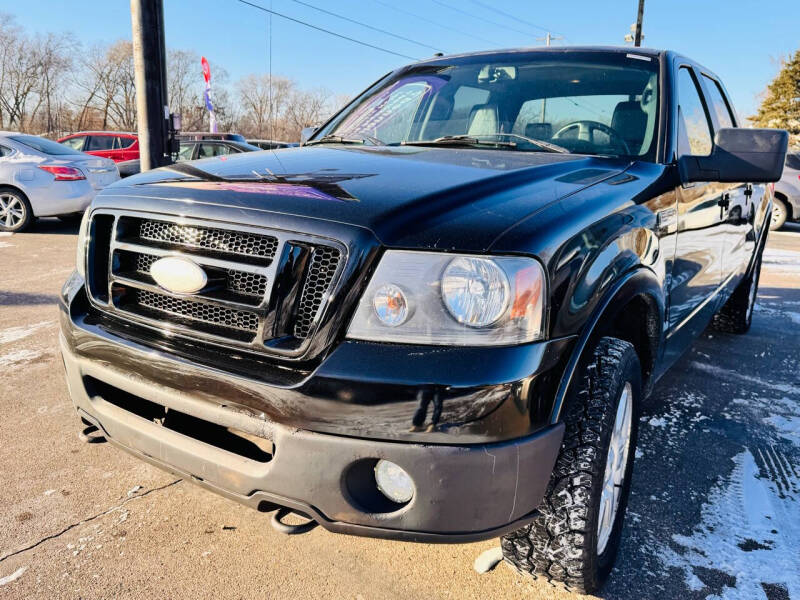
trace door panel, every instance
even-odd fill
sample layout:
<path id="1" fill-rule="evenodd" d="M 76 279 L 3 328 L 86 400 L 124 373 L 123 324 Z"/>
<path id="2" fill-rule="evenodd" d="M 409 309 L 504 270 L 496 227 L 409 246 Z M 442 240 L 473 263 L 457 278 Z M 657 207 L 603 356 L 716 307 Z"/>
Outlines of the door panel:
<path id="1" fill-rule="evenodd" d="M 752 200 L 752 187 L 746 183 L 735 183 L 725 185 L 722 200 L 722 216 L 724 220 L 725 242 L 723 251 L 722 270 L 723 283 L 725 287 L 723 297 L 727 297 L 739 283 L 749 264 L 749 259 L 754 247 L 753 222 L 754 212 Z M 714 131 L 724 128 L 737 127 L 737 121 L 720 83 L 710 75 L 703 73 L 700 78 L 709 109 Z"/>
<path id="2" fill-rule="evenodd" d="M 727 237 L 730 233 L 726 222 L 727 214 L 724 207 L 724 194 L 728 193 L 729 184 L 711 183 L 695 183 L 677 186 L 678 230 L 675 257 L 670 285 L 670 299 L 668 311 L 668 338 L 667 351 L 673 359 L 680 354 L 689 342 L 703 331 L 717 307 L 719 290 L 724 277 L 723 263 Z M 709 155 L 712 148 L 710 117 L 695 75 L 689 67 L 681 66 L 676 72 L 678 107 L 675 117 L 677 121 L 677 155 Z"/>

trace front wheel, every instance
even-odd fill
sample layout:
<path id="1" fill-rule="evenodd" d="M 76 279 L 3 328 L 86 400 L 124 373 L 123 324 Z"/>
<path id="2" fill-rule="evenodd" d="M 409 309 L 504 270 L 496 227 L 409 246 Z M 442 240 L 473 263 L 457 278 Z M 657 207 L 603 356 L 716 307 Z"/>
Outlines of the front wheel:
<path id="1" fill-rule="evenodd" d="M 638 427 L 638 409 L 642 391 L 640 363 L 632 343 L 606 336 L 600 340 L 583 372 L 577 391 L 565 408 L 565 436 L 544 500 L 539 508 L 539 516 L 530 524 L 502 538 L 501 542 L 504 558 L 521 572 L 564 584 L 568 589 L 588 594 L 600 586 L 611 570 L 618 550 L 630 486 Z"/>
<path id="2" fill-rule="evenodd" d="M 773 203 L 770 224 L 770 230 L 778 230 L 784 225 L 788 217 L 788 209 L 785 203 L 777 197 L 773 197 Z"/>

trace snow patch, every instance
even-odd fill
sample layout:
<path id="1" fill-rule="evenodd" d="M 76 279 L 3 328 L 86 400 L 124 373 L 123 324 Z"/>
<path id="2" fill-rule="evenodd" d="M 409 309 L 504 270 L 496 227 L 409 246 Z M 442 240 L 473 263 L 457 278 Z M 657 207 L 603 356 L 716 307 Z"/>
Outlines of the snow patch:
<path id="1" fill-rule="evenodd" d="M 800 504 L 794 496 L 781 491 L 773 480 L 762 476 L 753 454 L 746 450 L 732 459 L 735 467 L 728 481 L 720 481 L 710 494 L 708 502 L 703 505 L 701 522 L 689 536 L 673 535 L 673 545 L 661 547 L 658 557 L 666 567 L 674 567 L 683 571 L 687 587 L 693 590 L 705 588 L 694 569 L 698 567 L 720 571 L 730 575 L 735 584 L 723 588 L 720 596 L 713 597 L 729 600 L 747 600 L 764 597 L 762 583 L 786 586 L 789 598 L 800 598 L 800 554 L 796 551 L 800 540 L 800 522 L 796 517 L 800 508 Z M 786 471 L 791 488 L 800 489 L 800 477 L 797 473 Z"/>
<path id="2" fill-rule="evenodd" d="M 52 321 L 43 321 L 32 325 L 13 327 L 6 329 L 0 330 L 0 344 L 5 344 L 17 341 L 28 337 L 41 329 L 49 326 L 55 322 Z"/>
<path id="3" fill-rule="evenodd" d="M 794 415 L 773 415 L 763 420 L 776 429 L 777 434 L 800 448 L 800 416 Z"/>
<path id="4" fill-rule="evenodd" d="M 0 578 L 0 586 L 3 586 L 7 584 L 12 582 L 22 576 L 28 568 L 27 566 L 23 566 L 18 569 L 10 575 Z"/>
<path id="5" fill-rule="evenodd" d="M 781 383 L 775 383 L 756 377 L 743 374 L 736 371 L 725 369 L 714 365 L 701 363 L 697 361 L 693 361 L 689 364 L 694 368 L 729 381 L 734 380 L 791 395 L 798 395 L 798 390 L 794 385 Z"/>
<path id="6" fill-rule="evenodd" d="M 0 356 L 0 367 L 10 366 L 15 364 L 29 362 L 42 356 L 42 352 L 31 350 L 23 349 L 1 355 Z"/>

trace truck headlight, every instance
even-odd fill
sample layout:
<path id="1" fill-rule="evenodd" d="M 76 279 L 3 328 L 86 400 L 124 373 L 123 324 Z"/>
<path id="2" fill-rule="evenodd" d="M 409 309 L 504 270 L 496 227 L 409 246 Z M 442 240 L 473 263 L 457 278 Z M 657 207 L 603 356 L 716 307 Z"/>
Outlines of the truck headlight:
<path id="1" fill-rule="evenodd" d="M 76 269 L 82 278 L 86 278 L 85 268 L 86 254 L 86 249 L 89 236 L 88 232 L 90 220 L 90 211 L 88 207 L 84 213 L 80 226 L 78 236 L 76 254 Z"/>
<path id="2" fill-rule="evenodd" d="M 545 276 L 541 264 L 533 258 L 510 256 L 482 256 L 449 254 L 436 252 L 389 250 L 384 254 L 361 299 L 348 331 L 349 338 L 366 340 L 420 344 L 459 345 L 512 345 L 538 340 L 544 336 Z"/>

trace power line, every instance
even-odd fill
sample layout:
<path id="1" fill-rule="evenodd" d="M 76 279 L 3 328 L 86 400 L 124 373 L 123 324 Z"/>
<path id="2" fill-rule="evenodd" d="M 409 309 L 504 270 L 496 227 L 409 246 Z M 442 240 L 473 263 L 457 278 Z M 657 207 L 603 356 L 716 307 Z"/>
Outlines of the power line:
<path id="1" fill-rule="evenodd" d="M 470 0 L 475 4 L 504 16 L 510 19 L 527 25 L 530 27 L 541 30 L 545 32 L 552 31 L 547 28 L 535 24 L 525 20 L 517 16 L 504 11 L 496 7 L 488 5 L 480 0 Z M 560 32 L 552 32 L 556 34 Z"/>
<path id="2" fill-rule="evenodd" d="M 501 28 L 513 31 L 526 36 L 532 35 L 529 33 L 485 18 L 474 14 L 461 8 L 449 4 L 440 0 L 433 0 L 434 3 L 482 22 L 491 24 Z"/>
<path id="3" fill-rule="evenodd" d="M 497 42 L 468 33 L 453 27 L 447 26 L 413 12 L 402 9 L 390 3 L 379 0 L 374 0 L 376 3 L 391 9 L 402 14 L 410 16 L 427 23 L 432 24 L 443 29 L 447 30 L 487 43 L 497 46 L 503 45 Z"/>
<path id="4" fill-rule="evenodd" d="M 342 15 L 300 0 L 290 0 L 293 2 L 334 17 L 369 29 L 416 45 L 436 51 L 441 50 L 438 48 L 394 33 Z"/>
<path id="5" fill-rule="evenodd" d="M 364 42 L 303 21 L 272 10 L 245 0 L 237 0 L 241 3 L 289 21 L 297 23 L 318 31 L 320 31 L 339 38 L 376 50 L 396 56 L 416 61 L 420 59 L 403 54 Z"/>

